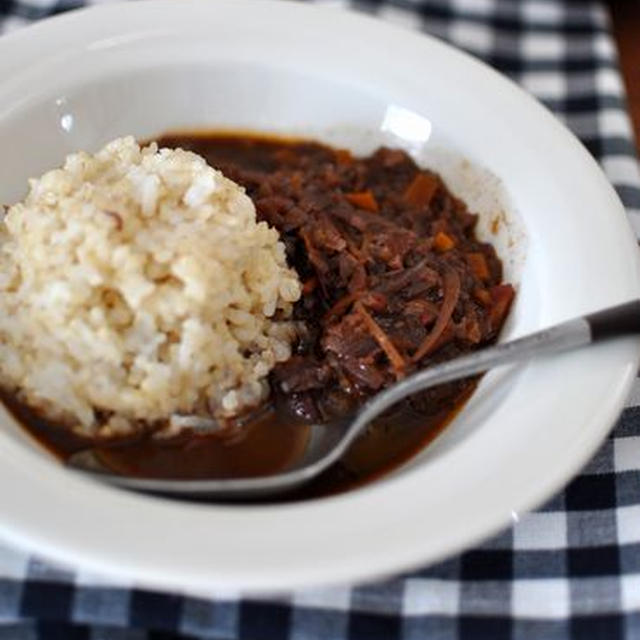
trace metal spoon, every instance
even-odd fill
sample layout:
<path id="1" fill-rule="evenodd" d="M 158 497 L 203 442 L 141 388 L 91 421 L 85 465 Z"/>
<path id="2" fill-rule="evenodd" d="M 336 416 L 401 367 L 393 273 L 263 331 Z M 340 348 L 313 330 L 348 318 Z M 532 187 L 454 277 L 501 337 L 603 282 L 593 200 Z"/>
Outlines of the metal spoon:
<path id="1" fill-rule="evenodd" d="M 497 366 L 530 359 L 535 356 L 569 350 L 601 340 L 640 332 L 640 299 L 565 322 L 512 341 L 503 343 L 420 371 L 400 381 L 375 396 L 363 406 L 355 417 L 323 425 L 313 425 L 305 456 L 286 472 L 260 477 L 213 480 L 175 480 L 134 478 L 90 470 L 81 455 L 70 460 L 71 465 L 106 483 L 125 489 L 174 497 L 228 500 L 262 498 L 286 493 L 307 483 L 340 459 L 369 423 L 387 409 L 409 395 L 443 383 L 465 378 Z"/>

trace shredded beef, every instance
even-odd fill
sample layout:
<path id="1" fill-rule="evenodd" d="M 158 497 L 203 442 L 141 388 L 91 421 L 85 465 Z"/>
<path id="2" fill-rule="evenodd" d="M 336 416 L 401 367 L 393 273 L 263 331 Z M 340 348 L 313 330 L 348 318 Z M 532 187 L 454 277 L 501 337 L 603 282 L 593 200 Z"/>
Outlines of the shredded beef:
<path id="1" fill-rule="evenodd" d="M 159 144 L 193 149 L 245 188 L 256 205 L 258 216 L 280 230 L 290 263 L 298 272 L 304 284 L 303 296 L 294 309 L 294 318 L 307 328 L 292 359 L 275 368 L 270 380 L 275 394 L 297 414 L 310 420 L 325 419 L 352 410 L 370 395 L 419 368 L 469 352 L 495 341 L 515 293 L 511 285 L 502 283 L 502 266 L 492 246 L 475 238 L 476 217 L 461 200 L 451 194 L 438 174 L 419 168 L 403 150 L 381 148 L 367 158 L 354 158 L 349 152 L 314 143 L 259 139 L 167 136 Z M 460 395 L 459 385 L 448 385 L 412 401 L 417 405 L 429 402 L 442 406 Z"/>

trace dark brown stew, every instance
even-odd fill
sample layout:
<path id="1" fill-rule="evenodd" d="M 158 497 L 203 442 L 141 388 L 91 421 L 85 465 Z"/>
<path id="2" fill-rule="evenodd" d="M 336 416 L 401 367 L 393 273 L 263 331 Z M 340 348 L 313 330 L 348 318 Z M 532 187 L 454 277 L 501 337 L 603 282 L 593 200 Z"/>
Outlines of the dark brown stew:
<path id="1" fill-rule="evenodd" d="M 437 174 L 419 168 L 404 151 L 382 148 L 366 158 L 354 158 L 348 151 L 310 142 L 243 134 L 184 134 L 159 137 L 158 145 L 193 150 L 233 180 L 244 186 L 256 205 L 258 216 L 279 230 L 291 266 L 295 267 L 303 282 L 303 296 L 294 309 L 294 318 L 305 328 L 290 360 L 277 366 L 270 376 L 271 402 L 242 425 L 231 425 L 220 435 L 183 434 L 171 439 L 154 439 L 149 434 L 96 448 L 100 461 L 115 472 L 137 476 L 176 478 L 204 478 L 261 475 L 284 470 L 305 449 L 309 423 L 320 423 L 354 412 L 369 396 L 415 370 L 464 354 L 495 341 L 515 293 L 510 285 L 502 283 L 502 266 L 492 246 L 475 239 L 476 218 L 462 201 L 452 195 Z M 475 379 L 447 384 L 402 402 L 374 424 L 343 459 L 293 498 L 310 498 L 347 490 L 370 480 L 406 461 L 437 435 L 474 390 Z M 5 399 L 32 434 L 63 459 L 88 444 Z"/>

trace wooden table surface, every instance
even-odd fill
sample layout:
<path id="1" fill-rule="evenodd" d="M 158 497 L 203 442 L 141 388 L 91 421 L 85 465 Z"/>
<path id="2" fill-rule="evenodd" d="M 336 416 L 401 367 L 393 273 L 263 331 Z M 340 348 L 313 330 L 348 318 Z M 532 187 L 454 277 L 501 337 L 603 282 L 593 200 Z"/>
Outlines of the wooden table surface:
<path id="1" fill-rule="evenodd" d="M 629 107 L 635 133 L 636 147 L 640 154 L 640 0 L 609 0 L 614 34 L 618 45 L 621 69 L 625 82 Z"/>

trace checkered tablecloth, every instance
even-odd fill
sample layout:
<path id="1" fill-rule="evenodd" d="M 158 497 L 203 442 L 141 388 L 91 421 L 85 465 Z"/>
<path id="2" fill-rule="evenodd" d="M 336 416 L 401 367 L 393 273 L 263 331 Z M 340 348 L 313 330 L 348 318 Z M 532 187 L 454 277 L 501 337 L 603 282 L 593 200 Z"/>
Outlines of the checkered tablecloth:
<path id="1" fill-rule="evenodd" d="M 146 591 L 84 573 L 81 567 L 68 569 L 0 545 L 0 640 L 54 639 L 135 640 L 182 638 L 214 638 L 220 640 L 446 640 L 462 638 L 563 640 L 567 638 L 640 639 L 640 387 L 638 383 L 619 422 L 594 459 L 568 487 L 535 512 L 524 516 L 495 538 L 446 561 L 381 583 L 290 593 L 273 599 L 231 598 L 202 599 Z M 552 109 L 579 137 L 600 162 L 626 206 L 634 228 L 640 233 L 640 181 L 607 12 L 599 2 L 547 0 L 358 0 L 349 5 L 413 29 L 424 30 L 469 51 L 510 76 Z M 80 4 L 72 0 L 0 0 L 0 31 L 7 31 Z M 339 11 L 346 2 L 324 1 Z"/>

